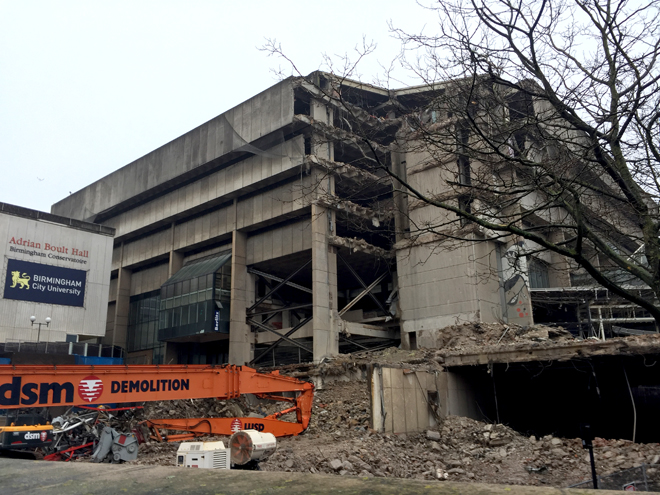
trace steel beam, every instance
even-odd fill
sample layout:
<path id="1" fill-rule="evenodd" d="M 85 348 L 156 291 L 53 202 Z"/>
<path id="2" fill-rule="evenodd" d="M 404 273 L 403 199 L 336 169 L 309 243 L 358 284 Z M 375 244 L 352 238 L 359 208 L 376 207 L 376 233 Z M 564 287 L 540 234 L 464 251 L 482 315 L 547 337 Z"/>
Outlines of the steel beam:
<path id="1" fill-rule="evenodd" d="M 387 274 L 388 273 L 384 273 L 379 277 L 367 287 L 365 287 L 363 291 L 346 305 L 339 313 L 340 318 L 344 314 L 358 302 L 367 294 L 371 295 L 371 290 L 379 283 L 384 279 Z M 363 282 L 360 280 L 361 284 Z"/>
<path id="2" fill-rule="evenodd" d="M 369 348 L 350 339 L 340 334 L 339 337 L 345 341 L 351 344 L 366 350 L 370 349 Z"/>
<path id="3" fill-rule="evenodd" d="M 258 356 L 256 357 L 249 363 L 250 365 L 256 362 L 276 347 L 278 346 L 286 339 L 309 322 L 314 317 L 310 316 L 300 322 L 285 334 L 278 340 L 272 344 Z M 302 349 L 307 349 L 301 345 Z"/>
<path id="4" fill-rule="evenodd" d="M 248 313 L 255 308 L 265 300 L 269 298 L 273 293 L 277 292 L 280 288 L 288 283 L 291 278 L 292 278 L 310 264 L 311 264 L 312 260 L 310 259 L 296 270 L 289 275 L 284 279 L 279 282 L 278 285 L 269 291 L 260 299 L 247 309 Z"/>
<path id="5" fill-rule="evenodd" d="M 248 268 L 248 273 L 254 274 L 262 277 L 268 279 L 273 280 L 277 282 L 282 282 L 284 279 L 275 276 L 252 268 Z M 286 282 L 286 285 L 300 290 L 307 293 L 312 294 L 313 292 L 312 290 L 301 285 L 290 282 Z"/>
<path id="6" fill-rule="evenodd" d="M 273 333 L 279 336 L 281 339 L 286 341 L 293 345 L 297 346 L 310 353 L 313 353 L 313 351 L 296 341 L 286 336 L 281 334 L 277 331 L 261 323 L 248 318 L 247 323 L 251 325 L 257 326 L 257 327 L 262 329 Z"/>
<path id="7" fill-rule="evenodd" d="M 257 312 L 251 313 L 247 316 L 255 316 L 281 312 L 287 310 L 291 311 L 297 309 L 308 308 L 314 305 L 310 303 L 308 304 L 303 304 L 291 306 L 292 305 L 281 307 L 281 308 L 264 311 Z"/>
<path id="8" fill-rule="evenodd" d="M 365 283 L 357 273 L 346 261 L 339 253 L 337 256 L 346 266 L 351 272 L 359 283 L 363 286 L 363 288 L 367 289 L 367 285 Z M 388 310 L 383 307 L 382 303 L 370 292 L 370 288 L 368 294 L 384 313 L 388 315 L 390 314 Z M 387 273 L 386 271 L 377 281 L 381 281 Z M 374 283 L 371 285 L 375 287 L 376 283 Z"/>

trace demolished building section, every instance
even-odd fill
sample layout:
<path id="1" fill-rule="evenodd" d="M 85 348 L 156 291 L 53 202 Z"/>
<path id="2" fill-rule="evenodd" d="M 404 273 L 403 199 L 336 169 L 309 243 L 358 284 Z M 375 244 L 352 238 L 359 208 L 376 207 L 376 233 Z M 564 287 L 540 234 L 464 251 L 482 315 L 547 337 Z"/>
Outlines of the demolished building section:
<path id="1" fill-rule="evenodd" d="M 411 198 L 389 171 L 430 196 L 465 201 L 461 188 L 477 180 L 483 166 L 464 151 L 471 136 L 437 156 L 415 145 L 424 128 L 454 126 L 452 114 L 437 97 L 451 93 L 451 84 L 422 86 L 392 91 L 316 72 L 305 78 L 290 78 L 55 204 L 52 212 L 107 225 L 116 230 L 105 343 L 126 347 L 129 363 L 228 363 L 270 366 L 320 360 L 341 353 L 384 347 L 400 341 L 404 348 L 440 346 L 439 330 L 455 323 L 511 321 L 520 324 L 560 321 L 575 334 L 585 337 L 626 330 L 650 331 L 647 314 L 615 300 L 598 287 L 576 288 L 581 273 L 559 256 L 522 247 L 513 238 L 493 237 L 447 212 Z M 529 215 L 530 228 L 542 229 L 543 214 Z M 561 233 L 548 230 L 544 235 L 552 237 Z M 461 230 L 461 239 L 449 234 Z"/>

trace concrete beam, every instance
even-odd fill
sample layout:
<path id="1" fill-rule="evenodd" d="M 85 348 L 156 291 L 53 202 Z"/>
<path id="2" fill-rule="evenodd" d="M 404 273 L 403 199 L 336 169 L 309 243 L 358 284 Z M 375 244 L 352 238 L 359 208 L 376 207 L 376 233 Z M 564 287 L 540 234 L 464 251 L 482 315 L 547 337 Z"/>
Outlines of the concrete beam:
<path id="1" fill-rule="evenodd" d="M 314 166 L 319 166 L 328 171 L 344 178 L 357 179 L 365 181 L 368 184 L 374 184 L 380 181 L 384 183 L 392 181 L 387 177 L 380 177 L 376 175 L 355 166 L 341 162 L 337 162 L 333 160 L 328 160 L 315 155 L 306 155 L 304 162 L 308 169 Z"/>
<path id="2" fill-rule="evenodd" d="M 316 201 L 316 203 L 323 206 L 352 215 L 371 221 L 383 222 L 394 217 L 394 212 L 391 210 L 386 210 L 382 212 L 377 212 L 370 208 L 367 208 L 347 200 L 341 199 L 333 195 L 326 195 L 319 197 Z"/>
<path id="3" fill-rule="evenodd" d="M 362 239 L 352 238 L 347 238 L 335 236 L 329 236 L 329 244 L 334 246 L 347 248 L 353 251 L 358 251 L 388 259 L 394 257 L 396 253 L 372 245 Z"/>
<path id="4" fill-rule="evenodd" d="M 402 123 L 404 119 L 396 118 L 382 119 L 371 114 L 362 108 L 340 99 L 331 92 L 325 92 L 321 89 L 308 81 L 301 80 L 294 83 L 294 88 L 300 88 L 315 98 L 321 100 L 335 109 L 344 112 L 348 111 L 354 118 L 360 122 L 360 125 L 368 127 L 370 131 L 380 130 L 384 131 L 389 130 L 394 126 L 399 127 Z M 368 91 L 374 91 L 371 86 Z M 376 91 L 381 91 L 379 87 Z M 340 84 L 344 84 L 343 80 Z"/>
<path id="5" fill-rule="evenodd" d="M 629 356 L 660 353 L 660 335 L 653 335 L 638 339 L 613 339 L 606 341 L 585 341 L 560 345 L 528 344 L 489 349 L 485 347 L 482 352 L 466 353 L 441 351 L 436 353 L 436 360 L 446 367 L 485 365 L 492 363 L 528 362 L 541 361 L 565 361 L 575 359 L 583 359 L 598 356 L 624 355 Z"/>
<path id="6" fill-rule="evenodd" d="M 397 330 L 391 329 L 384 329 L 380 327 L 372 325 L 367 325 L 356 322 L 341 321 L 341 326 L 343 330 L 352 336 L 361 336 L 385 339 L 398 339 L 399 333 Z"/>
<path id="7" fill-rule="evenodd" d="M 340 141 L 344 144 L 348 145 L 352 145 L 363 151 L 365 159 L 376 161 L 369 156 L 372 154 L 371 148 L 364 143 L 363 137 L 353 133 L 340 129 L 311 117 L 304 115 L 294 115 L 294 122 L 301 122 L 310 126 L 316 131 L 327 139 L 332 140 Z M 385 154 L 389 154 L 391 148 L 379 144 L 375 142 L 370 142 L 375 151 Z"/>

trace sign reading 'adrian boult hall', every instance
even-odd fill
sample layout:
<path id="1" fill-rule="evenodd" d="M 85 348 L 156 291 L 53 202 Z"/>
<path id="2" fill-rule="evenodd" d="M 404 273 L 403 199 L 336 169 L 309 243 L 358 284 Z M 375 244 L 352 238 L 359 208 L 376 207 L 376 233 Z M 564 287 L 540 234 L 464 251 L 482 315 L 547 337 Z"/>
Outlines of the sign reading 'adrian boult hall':
<path id="1" fill-rule="evenodd" d="M 84 303 L 84 297 L 86 277 L 86 271 L 52 266 L 24 261 L 9 259 L 4 290 L 4 298 L 8 299 L 28 301 L 51 304 L 83 307 Z"/>

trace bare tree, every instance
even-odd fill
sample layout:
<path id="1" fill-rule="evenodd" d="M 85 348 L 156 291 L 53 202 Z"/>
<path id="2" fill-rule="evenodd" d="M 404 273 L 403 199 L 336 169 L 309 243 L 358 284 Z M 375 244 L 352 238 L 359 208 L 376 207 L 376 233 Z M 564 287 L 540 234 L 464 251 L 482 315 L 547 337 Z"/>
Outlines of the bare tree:
<path id="1" fill-rule="evenodd" d="M 387 103 L 358 103 L 349 78 L 355 66 L 344 62 L 344 72 L 314 87 L 337 108 L 334 120 L 349 134 L 330 138 L 360 140 L 361 159 L 376 181 L 393 183 L 392 209 L 406 217 L 397 223 L 400 245 L 428 235 L 451 240 L 506 240 L 515 259 L 548 251 L 567 260 L 567 269 L 586 272 L 591 280 L 647 310 L 660 323 L 660 219 L 658 209 L 660 190 L 660 96 L 658 60 L 660 53 L 660 3 L 604 0 L 447 0 L 430 9 L 438 14 L 439 28 L 436 35 L 409 34 L 393 28 L 403 45 L 402 63 L 424 83 L 421 88 L 388 92 Z M 433 169 L 435 183 L 414 177 L 411 171 Z M 401 151 L 417 158 L 401 167 L 392 157 Z M 394 140 L 384 138 L 383 128 L 395 126 Z M 433 212 L 415 216 L 411 211 L 431 207 Z M 269 50 L 281 54 L 281 50 L 271 42 Z"/>
<path id="2" fill-rule="evenodd" d="M 445 122 L 436 126 L 420 125 L 418 146 L 443 152 L 459 151 L 457 183 L 452 188 L 466 198 L 455 203 L 438 201 L 415 189 L 415 196 L 496 233 L 509 233 L 532 242 L 534 247 L 559 253 L 584 268 L 596 282 L 648 310 L 660 322 L 660 309 L 650 300 L 630 290 L 630 286 L 648 285 L 656 296 L 660 294 L 660 253 L 658 208 L 658 144 L 659 92 L 658 81 L 659 29 L 658 2 L 533 0 L 470 1 L 440 3 L 440 33 L 436 36 L 410 35 L 397 31 L 405 47 L 424 48 L 424 56 L 410 67 L 429 83 L 454 80 L 437 99 L 437 107 L 446 109 Z M 561 231 L 561 236 L 541 235 Z"/>

